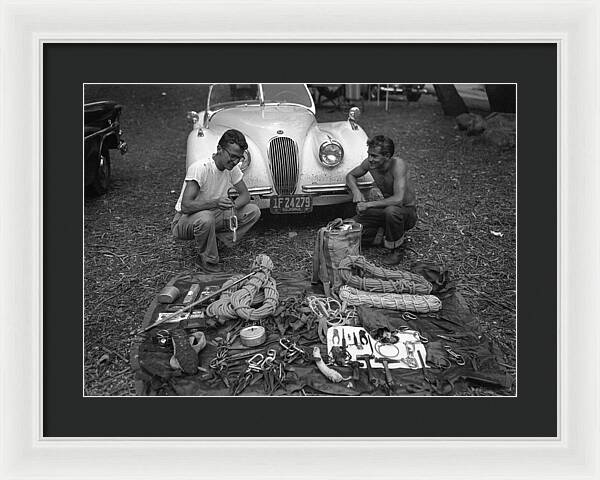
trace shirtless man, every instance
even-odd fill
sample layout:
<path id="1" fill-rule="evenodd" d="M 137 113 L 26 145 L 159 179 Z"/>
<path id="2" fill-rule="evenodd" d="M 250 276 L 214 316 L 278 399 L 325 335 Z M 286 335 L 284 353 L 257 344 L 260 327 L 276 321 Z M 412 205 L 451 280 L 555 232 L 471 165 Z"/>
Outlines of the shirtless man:
<path id="1" fill-rule="evenodd" d="M 391 253 L 381 261 L 387 265 L 395 265 L 399 263 L 402 257 L 399 247 L 403 244 L 405 231 L 414 227 L 417 220 L 415 194 L 410 178 L 407 163 L 402 159 L 394 155 L 395 148 L 392 139 L 379 134 L 368 141 L 368 156 L 363 162 L 348 173 L 346 177 L 346 183 L 353 195 L 353 200 L 357 205 L 357 215 L 353 218 L 363 226 L 363 239 L 373 239 L 378 229 L 382 228 L 384 233 L 384 246 L 389 249 Z M 368 172 L 371 173 L 376 185 L 382 194 L 383 198 L 371 201 L 367 201 L 357 185 L 357 180 Z"/>

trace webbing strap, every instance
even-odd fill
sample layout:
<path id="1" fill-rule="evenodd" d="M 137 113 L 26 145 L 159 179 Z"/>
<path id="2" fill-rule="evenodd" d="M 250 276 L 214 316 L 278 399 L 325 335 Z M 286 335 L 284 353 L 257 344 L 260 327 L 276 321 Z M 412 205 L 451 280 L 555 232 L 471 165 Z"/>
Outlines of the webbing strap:
<path id="1" fill-rule="evenodd" d="M 315 284 L 319 283 L 320 257 L 320 253 L 323 247 L 323 236 L 324 228 L 320 228 L 318 231 L 313 253 L 313 265 L 311 283 Z"/>
<path id="2" fill-rule="evenodd" d="M 329 249 L 329 240 L 330 234 L 326 229 L 323 234 L 323 240 L 322 249 L 325 260 L 325 264 L 328 276 L 327 282 L 323 282 L 324 284 L 325 292 L 328 297 L 332 296 L 334 284 L 334 273 L 333 268 L 332 261 Z"/>

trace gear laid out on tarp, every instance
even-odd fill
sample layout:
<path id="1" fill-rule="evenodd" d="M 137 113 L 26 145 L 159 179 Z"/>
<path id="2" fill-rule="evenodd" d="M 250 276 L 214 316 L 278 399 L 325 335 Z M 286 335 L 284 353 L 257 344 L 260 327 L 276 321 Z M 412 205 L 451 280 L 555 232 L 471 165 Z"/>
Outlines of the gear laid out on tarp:
<path id="1" fill-rule="evenodd" d="M 152 327 L 159 317 L 178 311 L 182 305 L 152 302 L 143 321 L 144 334 L 134 338 L 131 351 L 131 363 L 136 375 L 137 395 L 201 395 L 206 396 L 261 395 L 450 395 L 463 392 L 474 386 L 484 386 L 501 394 L 509 394 L 513 379 L 502 365 L 508 362 L 494 342 L 482 335 L 477 320 L 470 312 L 463 299 L 453 288 L 446 272 L 434 266 L 415 266 L 414 272 L 423 272 L 441 301 L 442 309 L 433 313 L 413 313 L 379 309 L 362 305 L 350 310 L 343 304 L 327 300 L 319 285 L 312 285 L 306 272 L 278 273 L 274 267 L 279 303 L 271 313 L 257 320 L 214 317 L 203 304 L 188 310 L 178 318 Z M 234 280 L 235 276 L 224 274 L 210 275 L 187 273 L 173 278 L 167 286 L 175 286 L 184 297 L 194 284 L 200 295 L 206 295 Z M 324 318 L 324 340 L 319 337 L 320 318 Z M 236 292 L 225 290 L 220 298 L 227 300 Z M 262 282 L 265 299 L 269 295 Z"/>

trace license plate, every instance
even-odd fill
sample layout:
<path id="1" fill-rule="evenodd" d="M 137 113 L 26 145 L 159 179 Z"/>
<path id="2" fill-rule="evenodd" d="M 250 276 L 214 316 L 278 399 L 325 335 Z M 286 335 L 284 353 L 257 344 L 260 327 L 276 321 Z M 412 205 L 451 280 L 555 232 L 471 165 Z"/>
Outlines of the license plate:
<path id="1" fill-rule="evenodd" d="M 287 195 L 283 196 L 270 197 L 270 212 L 274 214 L 297 213 L 306 213 L 311 212 L 313 208 L 312 201 L 312 197 L 309 195 Z"/>

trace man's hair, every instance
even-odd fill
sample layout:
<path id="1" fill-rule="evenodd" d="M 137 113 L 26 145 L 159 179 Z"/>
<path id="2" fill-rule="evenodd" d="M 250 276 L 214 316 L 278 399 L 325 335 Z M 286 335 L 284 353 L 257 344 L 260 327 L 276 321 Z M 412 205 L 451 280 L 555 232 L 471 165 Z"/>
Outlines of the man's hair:
<path id="1" fill-rule="evenodd" d="M 244 151 L 248 149 L 248 145 L 244 136 L 240 131 L 234 129 L 230 129 L 225 132 L 220 139 L 218 145 L 223 148 L 228 144 L 236 144 Z"/>
<path id="2" fill-rule="evenodd" d="M 391 157 L 393 156 L 395 149 L 394 143 L 392 139 L 383 135 L 378 135 L 373 137 L 367 141 L 367 146 L 379 149 L 381 154 Z"/>

